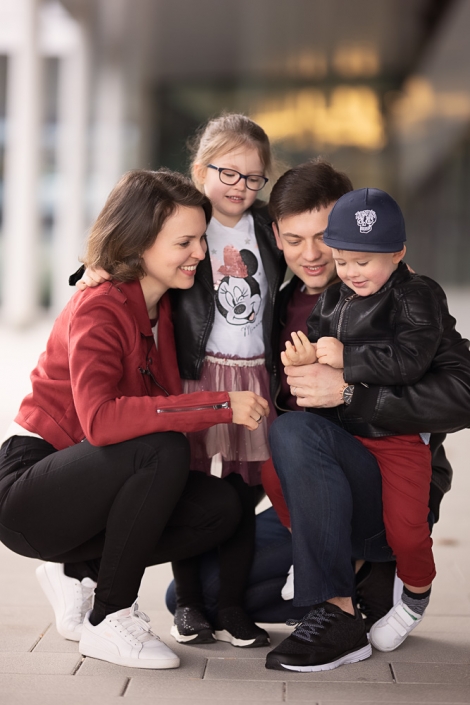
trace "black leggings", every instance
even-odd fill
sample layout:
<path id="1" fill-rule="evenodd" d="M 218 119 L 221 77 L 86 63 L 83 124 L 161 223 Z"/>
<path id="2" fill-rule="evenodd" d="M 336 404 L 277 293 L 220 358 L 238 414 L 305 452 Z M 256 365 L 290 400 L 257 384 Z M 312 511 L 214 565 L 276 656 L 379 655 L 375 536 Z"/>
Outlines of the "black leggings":
<path id="1" fill-rule="evenodd" d="M 233 487 L 239 496 L 242 512 L 242 518 L 234 534 L 226 541 L 221 543 L 219 547 L 220 587 L 218 602 L 218 609 L 238 605 L 243 605 L 246 585 L 254 554 L 255 534 L 255 507 L 260 498 L 260 486 L 248 486 L 239 474 L 229 474 L 222 482 Z M 200 556 L 178 561 L 173 561 L 172 565 L 175 581 L 177 607 L 192 606 L 202 608 L 204 603 L 199 573 L 200 569 Z M 197 475 L 202 473 L 192 471 L 191 475 Z"/>
<path id="2" fill-rule="evenodd" d="M 95 610 L 107 614 L 131 606 L 137 596 L 141 580 L 146 566 L 193 556 L 205 551 L 232 535 L 240 519 L 240 508 L 236 493 L 225 483 L 198 473 L 189 473 L 189 448 L 186 438 L 180 433 L 169 432 L 152 434 L 110 446 L 95 447 L 86 441 L 58 452 L 44 440 L 28 437 L 14 436 L 6 441 L 0 450 L 0 540 L 13 551 L 22 555 L 68 564 L 101 559 L 95 598 Z"/>

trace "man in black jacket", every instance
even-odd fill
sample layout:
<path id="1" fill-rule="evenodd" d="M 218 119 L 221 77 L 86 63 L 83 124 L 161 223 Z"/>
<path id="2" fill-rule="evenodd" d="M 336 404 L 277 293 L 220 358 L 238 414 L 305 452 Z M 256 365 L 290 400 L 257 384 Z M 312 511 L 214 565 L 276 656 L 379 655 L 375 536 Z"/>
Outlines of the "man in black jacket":
<path id="1" fill-rule="evenodd" d="M 416 385 L 386 387 L 374 386 L 352 388 L 345 384 L 342 371 L 325 365 L 288 368 L 286 383 L 295 397 L 297 407 L 330 409 L 338 424 L 333 434 L 325 427 L 315 437 L 307 430 L 308 416 L 289 414 L 277 421 L 273 427 L 272 440 L 276 465 L 282 476 L 287 502 L 292 513 L 294 560 L 296 571 L 297 604 L 313 608 L 301 621 L 294 634 L 268 655 L 267 667 L 303 671 L 324 670 L 369 657 L 370 651 L 361 617 L 357 612 L 348 608 L 347 602 L 352 593 L 349 574 L 333 586 L 329 567 L 334 560 L 334 550 L 328 550 L 319 558 L 317 547 L 305 537 L 318 536 L 308 516 L 341 544 L 335 520 L 341 515 L 352 542 L 352 558 L 386 561 L 390 556 L 383 529 L 380 474 L 376 462 L 369 453 L 359 447 L 357 454 L 348 444 L 349 434 L 342 429 L 373 424 L 398 435 L 430 431 L 441 434 L 468 426 L 470 421 L 470 356 L 467 343 L 455 332 L 454 321 L 448 313 L 443 292 L 437 286 L 437 293 L 442 300 L 444 334 L 430 369 Z M 296 181 L 301 186 L 316 169 L 311 163 L 292 170 L 282 177 L 273 191 L 271 209 L 276 223 L 275 230 L 289 266 L 302 278 L 302 260 L 290 262 L 290 249 L 300 242 L 297 224 L 305 214 L 298 203 L 299 212 L 292 212 L 289 199 L 300 192 L 291 190 Z M 432 437 L 433 463 L 433 484 L 431 494 L 431 521 L 437 518 L 440 499 L 450 486 L 451 472 L 442 449 L 442 435 Z M 309 591 L 309 577 L 314 573 L 324 575 L 324 591 L 336 596 L 317 606 Z M 336 462 L 349 467 L 356 477 L 349 476 L 343 486 L 328 476 L 330 469 L 328 459 L 334 456 Z M 320 469 L 327 478 L 325 485 L 328 489 L 320 496 L 309 483 L 309 465 Z M 324 267 L 328 255 L 322 242 L 317 260 Z M 330 207 L 316 207 L 317 216 L 323 211 L 325 229 Z M 299 502 L 309 509 L 299 513 Z"/>

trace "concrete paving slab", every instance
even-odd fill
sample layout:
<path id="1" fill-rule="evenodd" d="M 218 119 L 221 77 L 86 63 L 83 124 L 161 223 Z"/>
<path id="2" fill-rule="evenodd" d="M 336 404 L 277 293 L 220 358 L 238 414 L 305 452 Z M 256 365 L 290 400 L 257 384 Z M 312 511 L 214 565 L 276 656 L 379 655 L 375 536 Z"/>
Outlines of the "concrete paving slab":
<path id="1" fill-rule="evenodd" d="M 34 674 L 51 675 L 53 674 L 72 675 L 81 659 L 78 654 L 66 654 L 56 653 L 52 654 L 30 653 L 25 654 L 11 653 L 2 653 L 0 656 L 0 674 Z"/>
<path id="2" fill-rule="evenodd" d="M 417 634 L 419 626 L 399 648 L 392 652 L 384 653 L 374 649 L 372 658 L 376 660 L 399 662 L 436 663 L 449 663 L 466 664 L 470 663 L 470 635 L 466 633 L 452 635 L 447 633 L 427 633 Z"/>
<path id="3" fill-rule="evenodd" d="M 393 683 L 393 677 L 388 663 L 373 662 L 372 659 L 356 664 L 347 665 L 333 670 L 316 673 L 298 673 L 290 671 L 269 670 L 264 667 L 264 660 L 246 659 L 209 659 L 205 675 L 206 680 L 260 680 L 285 682 L 289 681 L 352 682 L 376 682 Z"/>
<path id="4" fill-rule="evenodd" d="M 466 686 L 470 693 L 470 662 L 467 664 L 459 664 L 447 663 L 443 664 L 427 663 L 395 663 L 391 662 L 391 667 L 397 683 L 423 683 L 430 684 L 434 683 L 459 685 Z"/>
<path id="5" fill-rule="evenodd" d="M 158 703 L 162 699 L 180 699 L 187 698 L 189 704 L 198 699 L 209 701 L 220 699 L 227 701 L 240 700 L 250 703 L 257 700 L 267 702 L 283 702 L 284 685 L 278 682 L 229 680 L 218 681 L 210 680 L 201 680 L 179 679 L 171 683 L 162 680 L 142 678 L 136 678 L 131 680 L 126 691 L 126 697 L 155 697 L 158 693 Z"/>
<path id="6" fill-rule="evenodd" d="M 87 696 L 87 704 L 89 695 L 97 698 L 101 696 L 111 696 L 118 697 L 123 693 L 128 684 L 128 679 L 120 676 L 110 677 L 95 677 L 77 678 L 76 676 L 62 675 L 12 675 L 0 674 L 0 693 L 4 703 L 9 705 L 17 701 L 11 697 L 21 693 L 51 693 L 64 696 Z"/>
<path id="7" fill-rule="evenodd" d="M 78 655 L 78 642 L 67 640 L 60 636 L 56 630 L 55 625 L 51 624 L 49 628 L 34 648 L 34 653 L 72 653 Z"/>
<path id="8" fill-rule="evenodd" d="M 204 656 L 200 656 L 196 654 L 190 653 L 181 659 L 181 666 L 177 669 L 168 669 L 156 670 L 132 668 L 123 667 L 95 659 L 89 658 L 85 658 L 80 668 L 77 673 L 77 677 L 100 676 L 119 676 L 131 678 L 152 678 L 160 680 L 163 679 L 172 681 L 176 679 L 202 679 L 206 670 L 207 660 Z"/>
<path id="9" fill-rule="evenodd" d="M 440 705 L 444 702 L 459 703 L 470 703 L 470 693 L 467 686 L 452 685 L 402 684 L 361 684 L 353 683 L 345 684 L 330 684 L 289 682 L 286 688 L 286 702 L 304 701 L 322 703 L 337 701 L 345 703 L 401 703 L 425 703 L 429 705 Z"/>
<path id="10" fill-rule="evenodd" d="M 40 625 L 40 623 L 28 625 L 6 621 L 3 615 L 3 610 L 0 609 L 0 653 L 11 652 L 30 652 L 41 639 L 50 625 L 44 623 L 44 619 Z"/>
<path id="11" fill-rule="evenodd" d="M 419 630 L 419 634 L 430 633 L 434 634 L 438 633 L 443 634 L 465 634 L 470 635 L 470 616 L 461 615 L 457 616 L 451 616 L 443 614 L 437 615 L 426 614 L 425 618 L 420 625 Z"/>

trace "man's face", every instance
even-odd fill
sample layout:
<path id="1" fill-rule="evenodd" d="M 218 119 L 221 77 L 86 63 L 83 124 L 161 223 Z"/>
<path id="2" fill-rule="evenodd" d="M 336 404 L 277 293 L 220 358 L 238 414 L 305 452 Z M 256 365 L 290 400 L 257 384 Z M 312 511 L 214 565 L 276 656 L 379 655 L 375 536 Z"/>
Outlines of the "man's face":
<path id="1" fill-rule="evenodd" d="M 332 283 L 337 279 L 336 269 L 331 250 L 323 241 L 323 235 L 328 223 L 328 216 L 334 205 L 333 201 L 329 206 L 280 219 L 278 223 L 272 223 L 278 247 L 283 251 L 287 265 L 304 283 L 308 294 L 320 294 Z"/>

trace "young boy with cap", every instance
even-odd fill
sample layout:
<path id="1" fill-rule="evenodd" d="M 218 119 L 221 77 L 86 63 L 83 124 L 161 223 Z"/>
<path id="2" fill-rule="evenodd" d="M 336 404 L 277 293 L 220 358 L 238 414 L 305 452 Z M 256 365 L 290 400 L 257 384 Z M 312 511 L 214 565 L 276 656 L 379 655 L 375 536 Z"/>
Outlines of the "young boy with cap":
<path id="1" fill-rule="evenodd" d="M 351 402 L 355 385 L 414 385 L 430 366 L 442 336 L 441 309 L 433 291 L 423 278 L 411 272 L 403 262 L 406 238 L 404 220 L 398 204 L 386 193 L 377 189 L 366 188 L 347 193 L 338 200 L 330 214 L 323 241 L 332 248 L 340 283 L 329 287 L 321 296 L 308 321 L 308 338 L 301 332 L 292 334 L 293 343 L 288 342 L 282 357 L 284 365 L 300 365 L 316 362 L 342 369 L 345 382 L 341 397 L 346 405 Z M 370 634 L 371 643 L 379 650 L 390 651 L 398 647 L 419 623 L 429 602 L 432 581 L 436 574 L 428 521 L 431 472 L 431 456 L 429 448 L 429 434 L 390 435 L 390 431 L 368 424 L 359 439 L 376 458 L 381 470 L 383 489 L 383 510 L 387 541 L 397 559 L 397 572 L 404 584 L 402 597 L 387 615 L 373 625 Z M 330 409 L 309 409 L 341 424 L 340 417 L 333 418 Z"/>

